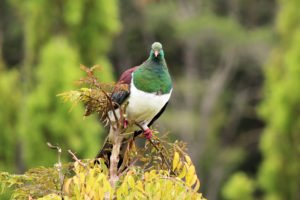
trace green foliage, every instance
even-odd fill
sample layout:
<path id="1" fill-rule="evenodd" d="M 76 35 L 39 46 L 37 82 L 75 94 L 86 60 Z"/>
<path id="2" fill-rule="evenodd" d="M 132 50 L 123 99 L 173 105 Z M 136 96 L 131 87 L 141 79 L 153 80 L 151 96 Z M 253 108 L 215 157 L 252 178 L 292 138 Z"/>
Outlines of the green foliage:
<path id="1" fill-rule="evenodd" d="M 117 0 L 105 1 L 107 0 L 90 0 L 86 3 L 81 3 L 82 7 L 83 5 L 82 11 L 84 14 L 77 26 L 74 26 L 74 30 L 73 34 L 71 33 L 72 38 L 79 42 L 79 46 L 80 54 L 82 58 L 84 63 L 90 65 L 95 63 L 100 57 L 101 59 L 101 55 L 105 55 L 108 51 L 110 47 L 111 43 L 111 36 L 119 30 L 118 11 Z M 73 4 L 73 1 L 70 0 L 68 4 Z M 74 10 L 73 10 L 73 12 L 79 12 Z M 101 64 L 104 62 L 106 61 L 102 61 Z"/>
<path id="2" fill-rule="evenodd" d="M 88 116 L 93 113 L 97 113 L 101 120 L 106 120 L 108 113 L 115 105 L 110 98 L 115 91 L 126 92 L 128 91 L 128 84 L 118 84 L 98 82 L 98 78 L 94 75 L 95 71 L 103 71 L 99 66 L 95 66 L 91 68 L 88 68 L 82 65 L 81 68 L 86 74 L 86 77 L 82 78 L 78 81 L 80 85 L 88 87 L 89 88 L 81 88 L 78 90 L 67 91 L 57 95 L 58 96 L 62 97 L 65 102 L 72 102 L 72 108 L 81 101 L 85 106 L 85 111 L 84 116 Z"/>
<path id="3" fill-rule="evenodd" d="M 11 198 L 16 199 L 25 199 L 31 196 L 37 197 L 38 196 L 42 196 L 46 195 L 50 193 L 54 193 L 59 191 L 59 185 L 58 172 L 56 168 L 45 168 L 41 167 L 41 168 L 30 169 L 29 171 L 22 175 L 13 175 L 6 172 L 0 172 L 0 185 L 2 190 L 1 193 L 5 192 L 9 188 L 14 190 Z"/>
<path id="4" fill-rule="evenodd" d="M 42 196 L 60 191 L 59 185 L 58 172 L 55 168 L 47 168 L 42 167 L 38 168 L 31 169 L 22 175 L 12 175 L 5 172 L 1 172 L 0 175 L 2 194 L 8 188 L 14 188 L 14 191 L 12 195 L 12 199 L 24 199 L 27 197 L 32 196 L 36 197 L 38 196 Z"/>
<path id="5" fill-rule="evenodd" d="M 58 199 L 62 198 L 67 199 L 93 199 L 97 200 L 108 199 L 204 199 L 198 191 L 200 187 L 200 182 L 197 176 L 195 167 L 185 150 L 186 148 L 184 143 L 176 141 L 171 143 L 155 136 L 150 140 L 147 140 L 143 147 L 137 147 L 135 138 L 122 141 L 120 141 L 123 145 L 127 143 L 123 157 L 121 166 L 113 165 L 113 152 L 108 166 L 106 158 L 100 158 L 96 160 L 87 160 L 81 161 L 70 150 L 68 151 L 76 162 L 62 165 L 61 160 L 62 151 L 60 147 L 51 145 L 49 142 L 47 146 L 58 151 L 58 163 L 52 168 L 46 168 L 42 167 L 29 170 L 23 175 L 12 175 L 5 172 L 0 172 L 0 180 L 2 192 L 12 188 L 12 199 Z M 98 81 L 94 74 L 96 67 L 89 68 L 81 67 L 88 75 L 78 81 L 90 88 L 82 88 L 76 91 L 65 92 L 60 95 L 65 99 L 74 103 L 83 102 L 86 108 L 86 116 L 92 113 L 98 113 L 101 117 L 114 107 L 113 103 L 110 97 L 115 90 L 128 90 L 128 88 L 122 85 L 104 84 Z M 45 62 L 45 65 L 55 65 L 64 64 L 62 55 L 58 64 L 55 58 L 53 62 Z M 52 54 L 48 52 L 44 55 L 50 55 L 50 59 L 55 57 L 64 53 L 59 51 Z M 133 134 L 126 132 L 126 128 L 122 128 L 118 134 Z M 60 45 L 65 45 L 62 39 L 58 39 Z M 67 53 L 71 52 L 69 48 L 62 48 Z M 123 120 L 121 117 L 118 121 L 118 128 Z M 43 109 L 49 104 L 43 104 L 39 108 Z M 122 106 L 120 110 L 125 112 L 126 108 Z M 43 84 L 44 76 L 41 77 L 41 85 Z M 56 76 L 57 81 L 60 82 L 60 76 Z M 64 69 L 64 65 L 60 65 L 60 69 Z M 47 74 L 53 72 L 48 69 Z M 67 57 L 72 58 L 72 53 Z M 52 49 L 51 45 L 46 48 Z M 38 69 L 45 69 L 41 67 Z M 35 103 L 32 105 L 39 105 Z"/>
<path id="6" fill-rule="evenodd" d="M 19 73 L 15 70 L 0 70 L 0 96 L 1 94 L 0 103 L 0 108 L 1 112 L 0 117 L 1 136 L 0 143 L 0 169 L 6 169 L 12 172 L 16 170 L 15 167 L 11 166 L 11 162 L 12 164 L 17 157 L 16 152 L 8 149 L 14 148 L 18 148 L 17 147 L 19 140 L 15 138 L 19 137 L 17 130 L 17 125 L 19 121 L 18 111 L 21 101 L 20 96 L 21 98 L 21 92 L 17 85 L 19 85 Z"/>
<path id="7" fill-rule="evenodd" d="M 19 157 L 18 153 L 20 150 L 18 146 L 20 142 L 19 135 L 17 130 L 17 126 L 19 122 L 19 116 L 18 114 L 21 101 L 21 91 L 18 85 L 20 84 L 19 79 L 19 71 L 15 70 L 0 69 L 0 128 L 1 126 L 0 135 L 0 169 L 3 170 L 5 169 L 9 172 L 16 172 L 17 168 L 16 166 L 12 164 Z M 0 195 L 0 199 L 9 199 L 10 191 L 6 191 L 6 195 Z M 3 188 L 1 188 L 1 180 L 0 183 L 0 193 Z"/>
<path id="8" fill-rule="evenodd" d="M 57 108 L 59 104 L 55 97 L 46 94 L 48 99 L 41 97 L 42 89 L 37 89 L 42 81 L 37 74 L 41 66 L 40 59 L 41 52 L 53 42 L 57 46 L 57 40 L 62 40 L 63 46 L 70 53 L 62 53 L 76 58 L 76 64 L 71 66 L 70 73 L 79 74 L 77 67 L 80 63 L 91 66 L 99 63 L 103 70 L 100 74 L 102 81 L 111 82 L 113 76 L 111 65 L 107 58 L 107 54 L 112 44 L 113 49 L 109 55 L 115 65 L 117 74 L 127 68 L 144 60 L 147 46 L 155 40 L 163 41 L 169 66 L 176 86 L 172 98 L 172 103 L 159 121 L 165 129 L 173 131 L 170 137 L 183 138 L 189 143 L 189 149 L 197 163 L 197 168 L 205 183 L 202 189 L 212 199 L 216 199 L 224 181 L 236 168 L 240 169 L 241 163 L 251 162 L 251 173 L 256 173 L 258 152 L 256 146 L 262 124 L 254 109 L 261 96 L 262 73 L 261 67 L 267 57 L 274 15 L 277 11 L 276 1 L 254 1 L 250 0 L 236 1 L 205 0 L 181 1 L 166 0 L 162 1 L 152 0 L 143 1 L 121 0 L 67 0 L 61 1 L 39 0 L 1 0 L 0 5 L 0 69 L 6 69 L 0 72 L 0 128 L 0 168 L 12 172 L 21 172 L 29 166 L 24 166 L 24 158 L 26 163 L 45 164 L 52 163 L 55 155 L 46 148 L 45 141 L 58 143 L 65 148 L 71 148 L 85 156 L 92 156 L 88 153 L 84 153 L 80 143 L 92 139 L 87 130 L 92 128 L 92 133 L 97 125 L 95 119 L 88 119 L 92 124 L 85 128 L 84 134 L 75 133 L 75 137 L 63 136 L 64 132 L 52 132 L 64 128 L 69 135 L 66 116 L 79 121 L 72 123 L 71 129 L 76 131 L 80 129 L 83 122 L 79 116 L 71 116 L 84 112 L 79 106 L 69 114 L 67 105 L 61 106 L 59 112 L 53 111 L 52 104 Z M 284 53 L 291 44 L 299 22 L 298 15 L 299 2 L 292 0 L 287 2 L 279 0 L 281 5 L 277 28 L 281 35 L 273 41 L 281 41 L 274 53 L 269 65 L 266 91 L 276 91 L 285 81 L 276 82 L 282 78 L 286 70 L 282 62 Z M 282 155 L 277 154 L 286 139 L 265 131 L 264 150 L 269 152 L 266 160 L 265 177 L 261 179 L 268 191 L 282 187 L 279 183 L 288 182 L 285 175 L 279 176 L 290 160 L 282 161 Z M 214 85 L 219 82 L 222 76 L 216 76 L 219 70 L 221 75 L 227 65 L 226 58 L 233 59 L 234 69 L 230 74 L 228 81 L 222 84 L 221 92 L 216 94 L 216 103 L 211 102 L 213 110 L 205 109 L 203 113 L 200 108 Z M 287 112 L 280 108 L 282 114 L 278 114 L 271 124 L 288 124 Z M 27 105 L 38 102 L 38 98 L 48 103 L 39 113 L 33 104 L 28 110 Z M 277 107 L 285 102 L 277 97 L 278 104 L 273 103 L 265 118 L 271 118 Z M 50 94 L 57 94 L 70 89 L 66 84 L 60 87 L 54 86 Z M 122 33 L 112 42 L 113 35 L 120 29 L 118 11 L 123 24 Z M 101 143 L 100 135 L 93 134 L 94 140 L 91 144 L 95 145 L 97 139 Z M 48 129 L 48 121 L 61 127 Z M 61 115 L 59 123 L 53 122 L 56 115 Z M 248 165 L 243 164 L 241 170 L 249 170 Z M 88 152 L 95 147 L 87 145 Z M 25 126 L 34 127 L 32 132 Z M 274 141 L 278 147 L 272 148 Z M 236 52 L 228 53 L 237 47 Z M 290 95 L 299 95 L 293 91 Z M 188 74 L 194 75 L 192 80 Z M 297 117 L 291 116 L 292 121 Z M 43 86 L 45 90 L 51 88 Z M 31 92 L 39 96 L 34 97 Z M 47 121 L 46 116 L 52 118 Z M 27 117 L 36 115 L 31 119 Z M 57 74 L 61 73 L 57 68 Z"/>
<path id="9" fill-rule="evenodd" d="M 266 192 L 266 198 L 273 199 L 298 199 L 298 191 L 300 184 L 300 136 L 299 132 L 300 124 L 299 112 L 300 108 L 300 97 L 299 93 L 300 77 L 300 50 L 299 46 L 300 38 L 300 28 L 299 23 L 300 17 L 300 13 L 296 11 L 296 7 L 299 6 L 299 1 L 290 1 L 283 3 L 283 1 L 279 3 L 281 7 L 277 23 L 279 35 L 279 41 L 277 47 L 273 52 L 267 65 L 266 74 L 265 98 L 260 108 L 260 113 L 267 123 L 267 126 L 261 139 L 261 148 L 265 159 L 261 166 L 259 176 L 259 182 Z"/>
<path id="10" fill-rule="evenodd" d="M 198 192 L 199 186 L 195 188 L 191 186 L 190 178 L 195 176 L 195 180 L 199 182 L 195 173 L 195 169 L 190 159 L 186 154 L 184 158 L 178 157 L 181 152 L 176 152 L 174 158 L 178 158 L 176 163 L 173 167 L 174 169 L 180 165 L 187 166 L 187 170 L 184 176 L 177 176 L 167 170 L 159 169 L 145 169 L 135 166 L 130 167 L 120 174 L 120 178 L 115 189 L 110 185 L 108 169 L 101 158 L 95 165 L 94 160 L 77 161 L 63 166 L 62 170 L 56 167 L 52 168 L 35 168 L 30 170 L 23 175 L 11 175 L 5 172 L 0 172 L 0 179 L 1 187 L 4 191 L 8 188 L 13 188 L 14 190 L 12 198 L 17 199 L 24 199 L 30 197 L 36 199 L 60 199 L 62 195 L 66 199 L 93 199 L 97 200 L 106 199 L 113 199 L 115 196 L 118 199 L 188 199 L 206 199 Z M 59 180 L 59 173 L 64 174 L 64 180 L 62 186 Z M 159 168 L 159 163 L 153 168 Z"/>
<path id="11" fill-rule="evenodd" d="M 40 63 L 36 72 L 37 82 L 37 87 L 28 97 L 26 107 L 28 112 L 22 113 L 22 119 L 21 129 L 24 148 L 23 154 L 26 159 L 27 166 L 34 166 L 38 164 L 43 165 L 49 165 L 55 158 L 55 154 L 49 154 L 47 150 L 46 142 L 56 143 L 61 145 L 65 149 L 69 148 L 74 149 L 81 155 L 88 157 L 93 157 L 99 146 L 99 140 L 94 138 L 99 138 L 100 132 L 96 117 L 87 119 L 84 124 L 81 115 L 84 109 L 77 107 L 73 112 L 69 112 L 67 107 L 57 98 L 54 98 L 58 92 L 70 88 L 69 84 L 79 79 L 80 75 L 80 71 L 76 66 L 79 62 L 78 54 L 67 41 L 64 37 L 57 37 L 50 41 L 42 50 Z M 31 140 L 27 140 L 29 132 L 31 136 Z M 35 160 L 37 155 L 42 159 Z M 33 152 L 31 146 L 36 146 Z"/>
<path id="12" fill-rule="evenodd" d="M 108 2 L 104 0 L 88 0 L 87 2 L 80 0 L 69 0 L 60 2 L 46 1 L 41 1 L 37 2 L 34 0 L 25 1 L 15 0 L 10 0 L 13 6 L 17 8 L 24 20 L 26 42 L 26 51 L 30 53 L 27 64 L 32 64 L 31 62 L 37 57 L 36 52 L 44 44 L 54 35 L 58 33 L 68 35 L 73 43 L 77 44 L 75 48 L 79 49 L 81 57 L 86 64 L 93 64 L 100 57 L 104 55 L 109 49 L 111 40 L 111 36 L 119 30 L 118 12 L 117 1 L 113 0 Z"/>
<path id="13" fill-rule="evenodd" d="M 189 1 L 184 4 L 180 1 L 164 1 L 148 3 L 141 12 L 144 12 L 139 22 L 146 25 L 147 34 L 164 42 L 167 61 L 176 84 L 176 91 L 173 95 L 172 104 L 160 119 L 167 129 L 176 130 L 172 135 L 176 134 L 188 140 L 190 150 L 197 161 L 197 167 L 202 179 L 206 184 L 201 188 L 206 192 L 208 198 L 217 199 L 226 178 L 240 165 L 248 171 L 249 160 L 257 157 L 259 134 L 262 125 L 258 123 L 261 119 L 256 115 L 256 106 L 260 99 L 260 91 L 263 73 L 262 67 L 267 57 L 273 37 L 273 33 L 269 26 L 255 26 L 251 28 L 247 22 L 255 19 L 264 12 L 272 10 L 271 7 L 262 6 L 252 1 L 235 1 L 232 5 L 230 1 L 207 1 Z M 240 20 L 250 13 L 250 9 L 252 12 L 246 21 Z M 131 49 L 141 49 L 133 45 Z M 256 166 L 255 169 L 249 173 L 256 173 Z M 131 27 L 131 31 L 136 33 L 135 29 Z M 139 52 L 134 52 L 135 57 Z M 130 22 L 137 20 L 131 19 Z M 221 10 L 225 12 L 217 12 Z"/>
<path id="14" fill-rule="evenodd" d="M 84 1 L 80 0 L 71 1 L 40 1 L 30 0 L 26 1 L 14 0 L 7 0 L 4 4 L 13 16 L 18 19 L 18 33 L 20 37 L 20 43 L 25 44 L 20 46 L 22 54 L 15 73 L 4 68 L 13 66 L 3 66 L 2 53 L 2 27 L 2 20 L 0 26 L 0 48 L 1 72 L 0 89 L 1 95 L 6 97 L 0 99 L 1 105 L 0 123 L 1 127 L 0 154 L 0 169 L 22 172 L 28 167 L 39 165 L 48 165 L 52 163 L 56 156 L 47 150 L 46 142 L 58 143 L 65 149 L 70 148 L 77 152 L 80 156 L 93 157 L 100 146 L 102 129 L 99 122 L 95 116 L 85 121 L 85 127 L 81 115 L 83 108 L 77 106 L 73 112 L 69 112 L 68 108 L 55 96 L 62 91 L 71 89 L 70 84 L 79 79 L 81 72 L 77 67 L 81 62 L 86 64 L 95 63 L 101 65 L 102 70 L 100 74 L 101 80 L 109 81 L 113 80 L 111 65 L 106 57 L 113 36 L 119 30 L 118 11 L 117 1 L 93 0 Z M 62 155 L 63 159 L 67 159 L 66 155 Z M 13 35 L 9 32 L 4 34 Z"/>
<path id="15" fill-rule="evenodd" d="M 222 191 L 223 196 L 225 199 L 232 200 L 242 200 L 240 199 L 247 200 L 252 200 L 253 198 L 253 193 L 255 188 L 254 181 L 249 178 L 245 173 L 241 172 L 238 172 L 233 175 L 230 178 L 227 182 Z"/>

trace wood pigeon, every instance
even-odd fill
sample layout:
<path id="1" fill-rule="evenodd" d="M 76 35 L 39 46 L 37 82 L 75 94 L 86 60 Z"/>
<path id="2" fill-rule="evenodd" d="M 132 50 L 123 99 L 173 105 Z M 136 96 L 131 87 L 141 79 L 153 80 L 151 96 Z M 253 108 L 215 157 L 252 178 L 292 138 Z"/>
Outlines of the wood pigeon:
<path id="1" fill-rule="evenodd" d="M 113 102 L 114 102 L 118 105 L 122 105 L 127 102 L 126 113 L 126 118 L 124 121 L 124 126 L 128 130 L 125 132 L 135 131 L 135 136 L 143 132 L 146 138 L 149 139 L 152 137 L 152 132 L 149 127 L 157 120 L 164 111 L 170 98 L 172 91 L 172 82 L 164 56 L 164 53 L 161 42 L 154 42 L 151 47 L 150 54 L 147 60 L 140 65 L 126 70 L 121 76 L 118 82 L 120 84 L 128 84 L 129 88 L 129 91 L 117 91 L 113 93 L 111 97 Z M 110 140 L 111 135 L 110 133 L 103 148 L 98 154 L 97 157 L 103 157 L 105 153 L 111 146 Z M 112 111 L 109 111 L 109 116 L 111 120 L 115 120 L 115 118 Z M 119 111 L 117 106 L 114 112 L 119 116 Z"/>

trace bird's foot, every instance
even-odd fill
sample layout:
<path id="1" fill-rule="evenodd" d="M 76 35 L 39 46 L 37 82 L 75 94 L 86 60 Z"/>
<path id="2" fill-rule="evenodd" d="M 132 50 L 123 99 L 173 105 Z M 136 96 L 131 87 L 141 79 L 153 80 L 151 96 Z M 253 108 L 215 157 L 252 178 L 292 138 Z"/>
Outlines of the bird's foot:
<path id="1" fill-rule="evenodd" d="M 146 138 L 146 139 L 150 140 L 152 137 L 152 132 L 148 127 L 145 131 L 144 129 L 144 134 Z"/>
<path id="2" fill-rule="evenodd" d="M 128 122 L 129 124 L 128 120 L 124 119 L 123 124 L 124 129 L 126 129 L 128 126 Z"/>

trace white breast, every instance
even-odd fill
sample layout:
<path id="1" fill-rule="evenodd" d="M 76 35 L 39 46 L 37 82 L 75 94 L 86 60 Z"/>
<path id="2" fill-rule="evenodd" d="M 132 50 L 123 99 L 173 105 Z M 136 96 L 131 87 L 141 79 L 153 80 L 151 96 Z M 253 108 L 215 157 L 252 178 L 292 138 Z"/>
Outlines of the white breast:
<path id="1" fill-rule="evenodd" d="M 147 93 L 136 88 L 133 83 L 133 79 L 132 78 L 130 89 L 130 96 L 128 100 L 129 103 L 126 112 L 127 110 L 127 116 L 129 120 L 133 120 L 136 122 L 143 124 L 148 124 L 163 107 L 168 101 L 170 98 L 172 90 L 171 90 L 169 94 L 163 94 L 161 95 L 153 93 Z"/>

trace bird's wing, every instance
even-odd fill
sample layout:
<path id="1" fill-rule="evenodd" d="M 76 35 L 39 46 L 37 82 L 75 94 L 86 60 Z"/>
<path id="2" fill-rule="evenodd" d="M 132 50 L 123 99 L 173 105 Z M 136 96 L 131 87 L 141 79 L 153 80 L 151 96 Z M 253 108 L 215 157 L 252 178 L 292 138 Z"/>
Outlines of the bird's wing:
<path id="1" fill-rule="evenodd" d="M 159 112 L 159 114 L 158 112 L 150 122 L 148 125 L 149 128 L 161 115 L 165 110 L 168 104 L 168 101 Z"/>
<path id="2" fill-rule="evenodd" d="M 130 93 L 129 91 L 121 90 L 117 88 L 116 89 L 113 93 L 111 97 L 113 102 L 118 103 L 116 104 L 121 105 L 128 97 Z M 123 72 L 119 79 L 118 84 L 127 84 L 129 87 L 131 82 L 132 77 L 132 73 L 139 67 L 137 66 L 132 68 L 131 68 Z"/>

